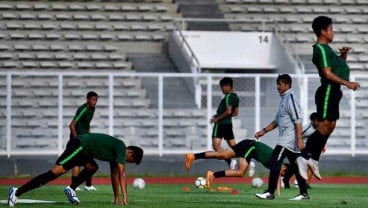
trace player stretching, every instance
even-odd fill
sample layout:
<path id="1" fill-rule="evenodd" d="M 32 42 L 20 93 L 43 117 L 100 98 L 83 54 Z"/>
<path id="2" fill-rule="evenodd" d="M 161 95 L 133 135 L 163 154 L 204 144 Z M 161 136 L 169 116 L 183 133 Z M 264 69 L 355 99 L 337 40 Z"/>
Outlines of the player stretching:
<path id="1" fill-rule="evenodd" d="M 310 167 L 314 174 L 319 179 L 321 179 L 318 163 L 321 153 L 329 137 L 333 131 L 336 125 L 336 120 L 339 119 L 339 103 L 342 97 L 341 84 L 352 90 L 356 90 L 360 87 L 359 83 L 349 81 L 350 70 L 346 62 L 347 55 L 351 48 L 349 47 L 343 47 L 339 49 L 341 55 L 337 56 L 333 49 L 328 44 L 333 41 L 334 34 L 332 24 L 332 19 L 325 16 L 320 16 L 315 18 L 312 24 L 313 31 L 317 37 L 317 43 L 313 47 L 313 57 L 312 61 L 317 68 L 321 81 L 321 85 L 317 90 L 315 94 L 315 100 L 319 122 L 317 129 L 309 138 L 302 155 L 304 157 L 299 157 L 297 160 L 299 171 L 302 177 L 306 179 L 308 166 Z"/>
<path id="2" fill-rule="evenodd" d="M 89 177 L 97 171 L 98 167 L 94 158 L 100 160 L 109 162 L 111 171 L 111 179 L 114 196 L 114 203 L 119 205 L 119 185 L 122 196 L 122 204 L 126 205 L 128 201 L 125 167 L 126 162 L 139 164 L 141 162 L 143 155 L 143 151 L 141 148 L 134 146 L 130 146 L 126 147 L 123 141 L 105 134 L 93 133 L 89 133 L 77 137 L 68 141 L 65 151 L 61 155 L 57 160 L 55 164 L 49 171 L 35 177 L 18 189 L 13 187 L 9 188 L 8 197 L 8 204 L 11 208 L 14 206 L 18 197 L 25 193 L 41 186 L 57 178 L 76 166 L 84 166 L 84 169 L 80 172 L 71 185 L 65 188 L 64 192 L 71 204 L 79 204 L 80 202 L 76 194 L 75 189 Z"/>
<path id="3" fill-rule="evenodd" d="M 255 159 L 261 163 L 267 168 L 269 168 L 269 162 L 272 152 L 272 148 L 261 142 L 246 139 L 227 149 L 215 152 L 216 151 L 210 151 L 194 154 L 190 153 L 186 154 L 185 169 L 189 170 L 194 160 L 203 159 L 216 159 L 223 160 L 235 158 L 239 158 L 238 169 L 234 169 L 226 170 L 215 172 L 211 171 L 207 171 L 206 178 L 207 182 L 205 187 L 210 188 L 210 184 L 214 181 L 215 178 L 226 177 L 243 177 L 247 170 L 251 159 Z"/>
<path id="4" fill-rule="evenodd" d="M 223 137 L 227 142 L 230 147 L 235 145 L 236 143 L 233 131 L 232 124 L 232 117 L 238 116 L 239 99 L 236 93 L 233 92 L 233 82 L 232 78 L 226 77 L 220 80 L 220 85 L 221 89 L 225 96 L 221 101 L 217 109 L 216 115 L 209 121 L 214 124 L 212 138 L 213 138 L 212 143 L 214 151 L 220 151 L 224 149 L 221 146 L 221 141 Z M 226 160 L 229 165 L 230 165 L 231 160 Z"/>
<path id="5" fill-rule="evenodd" d="M 88 133 L 90 133 L 90 123 L 93 117 L 95 111 L 95 107 L 97 103 L 98 96 L 96 92 L 91 91 L 87 93 L 86 99 L 87 99 L 86 103 L 85 103 L 79 107 L 69 126 L 70 132 L 70 139 L 77 138 L 78 135 L 82 135 Z M 97 190 L 92 184 L 92 176 L 86 179 L 86 186 L 85 184 L 84 190 L 90 191 L 94 191 Z M 72 183 L 76 179 L 80 171 L 80 168 L 81 167 L 77 166 L 72 169 L 72 179 L 71 177 Z M 78 186 L 76 190 L 79 190 Z"/>
<path id="6" fill-rule="evenodd" d="M 257 197 L 261 199 L 274 199 L 274 193 L 277 187 L 281 166 L 285 157 L 287 157 L 291 165 L 291 168 L 295 170 L 297 169 L 295 161 L 300 154 L 300 150 L 305 146 L 302 139 L 302 121 L 300 105 L 291 87 L 292 85 L 292 78 L 287 74 L 278 75 L 277 82 L 277 89 L 282 99 L 279 105 L 278 111 L 274 120 L 266 127 L 263 130 L 256 132 L 255 137 L 259 138 L 268 132 L 278 127 L 279 133 L 277 144 L 272 153 L 270 161 L 270 169 L 268 189 L 263 194 L 256 194 Z M 300 194 L 289 200 L 302 200 L 309 199 L 306 186 L 306 182 L 299 174 L 297 170 L 295 174 L 299 185 Z"/>

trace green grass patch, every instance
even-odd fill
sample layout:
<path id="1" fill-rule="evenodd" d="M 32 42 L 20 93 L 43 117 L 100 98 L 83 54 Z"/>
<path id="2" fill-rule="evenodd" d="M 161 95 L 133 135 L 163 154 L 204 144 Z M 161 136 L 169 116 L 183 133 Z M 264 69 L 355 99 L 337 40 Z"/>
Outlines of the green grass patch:
<path id="1" fill-rule="evenodd" d="M 313 184 L 313 188 L 309 190 L 311 198 L 310 200 L 296 202 L 288 200 L 293 197 L 298 193 L 298 189 L 293 187 L 288 190 L 282 190 L 282 194 L 274 200 L 268 201 L 257 199 L 254 194 L 263 192 L 266 187 L 257 188 L 253 188 L 249 185 L 239 184 L 228 184 L 229 187 L 235 188 L 239 191 L 239 195 L 233 195 L 227 192 L 211 192 L 201 189 L 196 189 L 193 184 L 184 185 L 164 185 L 148 184 L 145 189 L 141 190 L 134 189 L 130 185 L 128 189 L 129 195 L 129 207 L 133 208 L 136 207 L 173 207 L 177 208 L 184 207 L 208 208 L 219 207 L 264 208 L 270 207 L 285 208 L 340 208 L 366 207 L 368 203 L 368 198 L 366 195 L 368 191 L 368 186 L 364 185 L 319 185 Z M 18 203 L 15 207 L 30 207 L 34 208 L 49 207 L 53 207 L 58 208 L 71 206 L 64 195 L 63 190 L 65 186 L 55 186 L 47 185 L 22 195 L 19 199 L 27 199 L 57 201 L 53 204 L 28 204 Z M 82 203 L 77 208 L 100 208 L 117 207 L 112 203 L 113 197 L 111 186 L 105 185 L 97 186 L 98 191 L 94 192 L 78 191 L 77 194 Z M 6 200 L 8 187 L 4 186 L 0 186 L 0 200 Z M 183 193 L 183 187 L 190 187 L 189 191 Z M 3 203 L 0 207 L 7 207 Z"/>

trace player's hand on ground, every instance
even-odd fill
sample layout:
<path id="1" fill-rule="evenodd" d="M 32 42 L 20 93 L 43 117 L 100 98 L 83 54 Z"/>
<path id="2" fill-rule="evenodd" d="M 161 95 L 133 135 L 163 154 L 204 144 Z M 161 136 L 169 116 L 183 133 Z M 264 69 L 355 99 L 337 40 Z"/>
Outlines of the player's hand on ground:
<path id="1" fill-rule="evenodd" d="M 127 197 L 125 197 L 122 202 L 122 205 L 128 205 L 128 202 Z"/>
<path id="2" fill-rule="evenodd" d="M 349 83 L 345 86 L 348 87 L 350 89 L 354 90 L 354 91 L 358 89 L 359 87 L 360 89 L 360 84 L 357 82 L 347 82 Z"/>

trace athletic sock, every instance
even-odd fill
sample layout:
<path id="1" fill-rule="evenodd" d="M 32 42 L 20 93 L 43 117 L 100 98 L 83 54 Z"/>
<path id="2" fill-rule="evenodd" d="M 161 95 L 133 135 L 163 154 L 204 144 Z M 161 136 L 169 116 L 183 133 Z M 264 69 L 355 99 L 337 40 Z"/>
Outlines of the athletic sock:
<path id="1" fill-rule="evenodd" d="M 90 187 L 91 185 L 92 187 L 92 174 L 88 176 L 87 176 L 85 185 Z"/>
<path id="2" fill-rule="evenodd" d="M 89 169 L 84 168 L 78 175 L 74 181 L 74 182 L 69 186 L 74 190 L 81 184 L 89 177 L 93 177 L 91 176 L 95 173 L 94 172 L 87 170 Z"/>
<path id="3" fill-rule="evenodd" d="M 214 175 L 215 178 L 225 177 L 225 171 L 217 171 L 219 172 L 215 172 Z"/>
<path id="4" fill-rule="evenodd" d="M 195 154 L 195 158 L 196 160 L 199 159 L 204 159 L 205 157 L 205 152 L 201 152 L 203 153 L 199 153 Z"/>
<path id="5" fill-rule="evenodd" d="M 41 174 L 35 177 L 22 186 L 17 190 L 15 195 L 18 197 L 23 194 L 36 188 L 40 187 L 49 182 L 59 177 L 51 171 L 48 171 L 48 172 Z"/>
<path id="6" fill-rule="evenodd" d="M 322 151 L 326 144 L 329 137 L 329 135 L 321 135 L 321 137 L 316 146 L 314 149 L 314 150 L 311 155 L 311 158 L 314 160 L 319 161 Z"/>
<path id="7" fill-rule="evenodd" d="M 74 183 L 77 177 L 78 176 L 72 176 L 71 179 L 71 183 Z"/>
<path id="8" fill-rule="evenodd" d="M 304 149 L 302 151 L 302 155 L 305 159 L 309 159 L 313 153 L 314 154 L 316 151 L 316 147 L 319 146 L 319 141 L 320 141 L 322 136 L 323 136 L 317 129 L 315 132 L 310 135 L 306 143 L 306 145 Z"/>

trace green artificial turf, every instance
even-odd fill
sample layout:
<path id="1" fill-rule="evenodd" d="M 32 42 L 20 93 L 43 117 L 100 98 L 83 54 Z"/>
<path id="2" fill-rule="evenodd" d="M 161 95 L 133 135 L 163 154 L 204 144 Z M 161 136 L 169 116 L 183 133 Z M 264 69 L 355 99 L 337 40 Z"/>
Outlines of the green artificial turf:
<path id="1" fill-rule="evenodd" d="M 173 185 L 169 184 L 163 185 L 147 184 L 145 188 L 140 191 L 129 186 L 128 190 L 129 196 L 129 207 L 161 207 L 182 207 L 209 208 L 218 207 L 265 208 L 269 207 L 286 208 L 320 208 L 333 208 L 364 207 L 368 206 L 368 185 L 318 185 L 314 184 L 312 189 L 308 190 L 312 199 L 304 201 L 289 201 L 288 199 L 294 196 L 298 193 L 298 189 L 294 187 L 288 190 L 282 190 L 281 196 L 271 201 L 257 199 L 254 194 L 263 192 L 266 187 L 257 188 L 253 188 L 249 185 L 239 184 L 225 184 L 226 186 L 237 189 L 239 194 L 235 195 L 225 192 L 213 192 L 195 188 L 192 184 Z M 15 207 L 30 207 L 34 208 L 49 207 L 75 207 L 68 203 L 63 192 L 64 186 L 59 186 L 47 185 L 22 195 L 20 199 L 48 200 L 57 202 L 52 204 L 43 204 L 39 203 L 31 204 L 18 203 Z M 105 185 L 97 186 L 98 191 L 94 192 L 78 191 L 77 194 L 81 202 L 77 207 L 80 208 L 86 207 L 90 208 L 111 207 L 118 207 L 112 204 L 113 196 L 111 186 Z M 6 200 L 8 187 L 4 186 L 0 186 L 0 200 Z M 188 187 L 190 191 L 184 192 L 183 187 Z M 6 204 L 0 204 L 0 207 L 6 207 Z M 213 186 L 221 186 L 216 184 Z"/>

